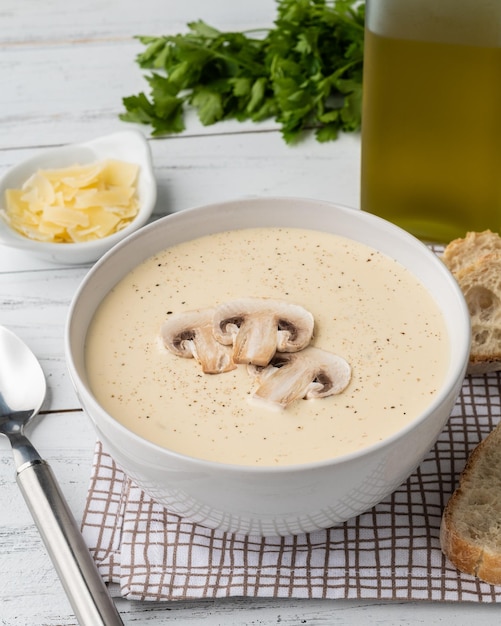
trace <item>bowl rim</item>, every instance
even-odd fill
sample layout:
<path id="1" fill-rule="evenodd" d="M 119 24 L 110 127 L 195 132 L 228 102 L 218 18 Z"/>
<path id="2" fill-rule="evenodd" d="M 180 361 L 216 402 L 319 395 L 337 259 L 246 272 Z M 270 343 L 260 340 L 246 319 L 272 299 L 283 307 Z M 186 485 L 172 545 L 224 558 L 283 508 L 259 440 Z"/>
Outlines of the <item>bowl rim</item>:
<path id="1" fill-rule="evenodd" d="M 457 282 L 443 262 L 428 246 L 406 231 L 390 222 L 373 214 L 333 202 L 294 196 L 271 196 L 234 199 L 187 208 L 165 216 L 131 234 L 105 253 L 86 275 L 74 295 L 68 311 L 64 337 L 66 361 L 71 380 L 79 398 L 85 396 L 85 405 L 91 405 L 105 422 L 152 451 L 159 452 L 191 466 L 209 468 L 213 471 L 242 472 L 246 474 L 291 474 L 298 472 L 310 471 L 329 466 L 347 464 L 362 457 L 367 458 L 379 453 L 416 428 L 444 403 L 451 393 L 459 394 L 468 363 L 471 335 L 470 317 L 466 302 Z M 449 367 L 440 389 L 429 406 L 412 420 L 393 433 L 379 441 L 357 450 L 330 458 L 308 462 L 274 466 L 266 465 L 248 465 L 215 461 L 192 456 L 159 445 L 133 432 L 118 421 L 101 406 L 87 384 L 79 375 L 72 348 L 73 320 L 79 301 L 88 285 L 107 263 L 132 241 L 147 236 L 152 230 L 176 220 L 186 220 L 217 208 L 230 209 L 236 205 L 277 202 L 286 201 L 328 207 L 352 218 L 365 220 L 369 223 L 401 238 L 404 246 L 411 246 L 424 255 L 450 289 L 458 322 L 465 332 L 460 336 L 463 342 L 460 352 L 460 357 L 450 361 Z M 127 274 L 126 269 L 109 289 Z M 143 259 L 151 257 L 156 252 L 148 252 Z M 449 336 L 450 346 L 455 338 Z M 221 232 L 218 228 L 212 232 Z M 133 265 L 140 265 L 141 260 Z"/>

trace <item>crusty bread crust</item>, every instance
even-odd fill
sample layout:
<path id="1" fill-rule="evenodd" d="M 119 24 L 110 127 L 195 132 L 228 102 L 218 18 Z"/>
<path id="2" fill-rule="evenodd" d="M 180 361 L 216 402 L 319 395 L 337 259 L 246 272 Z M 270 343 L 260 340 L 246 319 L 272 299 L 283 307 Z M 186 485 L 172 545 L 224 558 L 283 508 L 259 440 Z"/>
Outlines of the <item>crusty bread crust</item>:
<path id="1" fill-rule="evenodd" d="M 459 238 L 452 241 L 448 244 L 443 254 L 443 261 L 454 275 L 459 271 L 478 260 L 481 256 L 497 252 L 501 253 L 501 238 L 498 233 L 495 233 L 490 230 L 486 230 L 481 232 L 468 232 L 464 238 Z"/>
<path id="2" fill-rule="evenodd" d="M 501 585 L 501 423 L 473 450 L 460 477 L 459 485 L 450 498 L 443 513 L 440 531 L 440 543 L 443 552 L 453 565 L 462 572 L 472 575 L 489 584 Z"/>
<path id="3" fill-rule="evenodd" d="M 466 375 L 479 376 L 493 372 L 499 371 L 501 369 L 500 356 L 496 359 L 479 359 L 471 358 L 468 364 L 467 369 Z"/>

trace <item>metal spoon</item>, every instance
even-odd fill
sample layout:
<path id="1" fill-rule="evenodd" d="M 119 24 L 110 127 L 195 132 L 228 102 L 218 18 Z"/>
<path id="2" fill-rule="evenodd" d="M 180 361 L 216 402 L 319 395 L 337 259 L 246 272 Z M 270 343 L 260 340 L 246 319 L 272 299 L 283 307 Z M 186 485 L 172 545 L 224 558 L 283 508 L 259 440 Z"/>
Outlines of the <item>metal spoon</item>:
<path id="1" fill-rule="evenodd" d="M 27 346 L 15 334 L 0 325 L 0 434 L 6 435 L 10 441 L 17 470 L 16 479 L 60 578 L 76 616 L 81 626 L 124 626 L 115 607 L 49 465 L 44 461 L 24 434 L 23 429 L 39 411 L 46 394 L 46 383 L 43 371 L 37 359 Z"/>

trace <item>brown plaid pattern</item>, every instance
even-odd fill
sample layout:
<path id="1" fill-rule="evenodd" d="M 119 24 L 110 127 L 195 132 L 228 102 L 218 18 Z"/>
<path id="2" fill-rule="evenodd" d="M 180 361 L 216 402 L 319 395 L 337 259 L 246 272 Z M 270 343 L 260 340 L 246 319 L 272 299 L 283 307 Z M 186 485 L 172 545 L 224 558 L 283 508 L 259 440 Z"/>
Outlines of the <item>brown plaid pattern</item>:
<path id="1" fill-rule="evenodd" d="M 279 538 L 263 538 L 235 536 L 194 525 L 170 513 L 147 496 L 120 471 L 98 441 L 83 525 L 84 535 L 105 580 L 118 583 L 123 597 L 141 600 L 166 600 L 236 596 L 375 599 L 496 602 L 501 600 L 501 590 L 459 573 L 442 555 L 439 543 L 439 528 L 444 505 L 457 484 L 458 477 L 471 450 L 498 423 L 501 413 L 500 398 L 501 372 L 481 377 L 467 377 L 451 417 L 436 445 L 413 475 L 388 498 L 370 511 L 335 528 L 304 535 Z"/>

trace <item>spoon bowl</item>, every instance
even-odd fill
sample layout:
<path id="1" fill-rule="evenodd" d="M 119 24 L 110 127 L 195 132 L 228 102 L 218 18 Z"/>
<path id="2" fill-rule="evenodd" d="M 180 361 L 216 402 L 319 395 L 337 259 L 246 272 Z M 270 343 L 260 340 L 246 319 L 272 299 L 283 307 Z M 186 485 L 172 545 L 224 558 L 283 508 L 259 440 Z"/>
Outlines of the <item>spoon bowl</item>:
<path id="1" fill-rule="evenodd" d="M 25 343 L 7 328 L 0 326 L 0 433 L 9 438 L 17 471 L 16 479 L 57 571 L 79 622 L 83 626 L 118 626 L 123 624 L 109 595 L 107 590 L 49 465 L 41 457 L 24 433 L 24 429 L 38 413 L 44 401 L 47 391 L 45 376 L 38 360 Z"/>
<path id="2" fill-rule="evenodd" d="M 47 387 L 43 371 L 37 359 L 28 347 L 15 335 L 4 327 L 0 327 L 0 353 L 2 357 L 0 361 L 0 433 L 8 436 L 15 433 L 22 434 L 23 429 L 38 413 L 45 399 Z"/>

